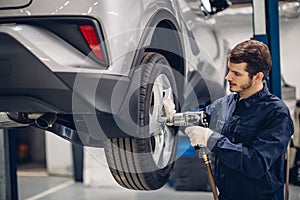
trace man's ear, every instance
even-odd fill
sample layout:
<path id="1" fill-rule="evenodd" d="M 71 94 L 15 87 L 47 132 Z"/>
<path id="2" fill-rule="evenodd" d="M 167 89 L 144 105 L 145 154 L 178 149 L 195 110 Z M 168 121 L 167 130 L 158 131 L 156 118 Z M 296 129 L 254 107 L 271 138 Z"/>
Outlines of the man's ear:
<path id="1" fill-rule="evenodd" d="M 254 77 L 255 80 L 258 81 L 263 81 L 264 77 L 264 74 L 262 72 L 258 72 Z"/>

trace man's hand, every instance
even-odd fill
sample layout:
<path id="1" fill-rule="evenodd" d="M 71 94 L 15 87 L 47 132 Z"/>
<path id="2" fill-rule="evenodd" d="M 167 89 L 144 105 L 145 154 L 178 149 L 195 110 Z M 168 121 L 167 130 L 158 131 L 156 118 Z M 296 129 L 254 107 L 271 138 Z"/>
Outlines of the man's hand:
<path id="1" fill-rule="evenodd" d="M 198 126 L 190 126 L 185 129 L 185 131 L 190 140 L 192 146 L 196 146 L 205 147 L 207 146 L 207 142 L 209 138 L 212 133 L 212 131 L 208 128 L 206 128 Z"/>
<path id="2" fill-rule="evenodd" d="M 164 98 L 163 101 L 163 105 L 165 109 L 166 115 L 166 117 L 172 117 L 175 112 L 176 114 L 175 105 L 171 99 L 169 98 Z"/>

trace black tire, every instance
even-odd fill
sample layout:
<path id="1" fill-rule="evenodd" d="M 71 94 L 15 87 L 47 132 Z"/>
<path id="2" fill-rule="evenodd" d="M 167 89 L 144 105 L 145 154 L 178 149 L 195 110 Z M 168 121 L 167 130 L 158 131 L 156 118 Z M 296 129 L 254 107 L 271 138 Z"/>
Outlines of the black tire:
<path id="1" fill-rule="evenodd" d="M 139 91 L 139 128 L 141 135 L 148 136 L 141 138 L 120 138 L 108 139 L 105 143 L 105 152 L 107 161 L 111 172 L 115 180 L 122 186 L 129 189 L 140 190 L 154 190 L 162 187 L 167 181 L 173 166 L 176 155 L 177 140 L 176 129 L 159 123 L 154 120 L 156 115 L 165 116 L 164 109 L 162 106 L 161 114 L 156 114 L 157 109 L 153 109 L 158 97 L 157 93 L 162 93 L 160 97 L 168 96 L 174 99 L 174 103 L 178 108 L 176 83 L 169 64 L 163 56 L 157 53 L 146 53 L 142 62 L 142 74 L 141 85 Z M 160 82 L 164 83 L 161 92 L 158 86 Z M 169 89 L 164 91 L 164 85 Z M 160 99 L 162 104 L 162 99 Z"/>

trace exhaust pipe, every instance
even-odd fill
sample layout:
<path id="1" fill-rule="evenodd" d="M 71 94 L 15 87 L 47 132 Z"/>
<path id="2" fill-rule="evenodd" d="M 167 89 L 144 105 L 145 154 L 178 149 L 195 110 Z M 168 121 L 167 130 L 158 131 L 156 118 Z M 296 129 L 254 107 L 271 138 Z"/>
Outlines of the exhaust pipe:
<path id="1" fill-rule="evenodd" d="M 24 116 L 19 114 L 13 113 L 0 112 L 0 128 L 9 128 L 20 127 L 24 127 L 29 126 L 29 122 Z M 14 118 L 15 116 L 16 118 L 16 119 Z"/>
<path id="2" fill-rule="evenodd" d="M 4 128 L 23 127 L 29 126 L 33 124 L 42 129 L 46 129 L 52 126 L 55 122 L 58 116 L 54 113 L 28 113 L 8 112 L 0 112 L 0 128 Z"/>
<path id="3" fill-rule="evenodd" d="M 46 129 L 50 127 L 52 127 L 52 126 L 55 122 L 57 118 L 57 115 L 54 113 L 47 113 L 43 115 L 35 120 L 35 122 L 36 126 L 42 129 Z"/>

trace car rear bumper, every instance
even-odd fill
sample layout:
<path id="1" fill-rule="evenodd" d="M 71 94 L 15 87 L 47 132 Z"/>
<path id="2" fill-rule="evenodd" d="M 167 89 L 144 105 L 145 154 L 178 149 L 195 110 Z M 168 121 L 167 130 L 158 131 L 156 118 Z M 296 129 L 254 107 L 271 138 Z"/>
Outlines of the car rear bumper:
<path id="1" fill-rule="evenodd" d="M 90 59 L 66 42 L 52 33 L 45 29 L 29 25 L 21 25 L 7 24 L 5 25 L 0 25 L 0 106 L 0 112 L 49 112 L 71 114 L 91 114 L 97 112 L 112 113 L 117 112 L 122 101 L 111 101 L 112 94 L 118 94 L 119 99 L 124 98 L 130 82 L 130 78 L 116 75 L 106 74 L 102 66 Z"/>

